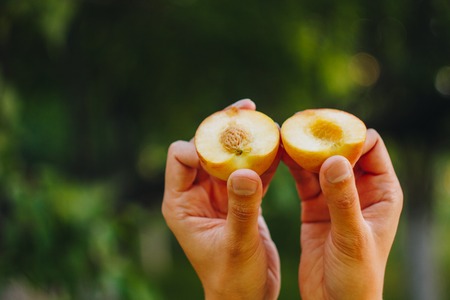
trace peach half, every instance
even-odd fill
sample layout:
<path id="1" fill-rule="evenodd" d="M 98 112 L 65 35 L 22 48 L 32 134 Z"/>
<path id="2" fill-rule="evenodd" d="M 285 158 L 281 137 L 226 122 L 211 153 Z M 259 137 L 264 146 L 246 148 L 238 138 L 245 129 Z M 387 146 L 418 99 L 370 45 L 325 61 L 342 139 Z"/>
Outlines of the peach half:
<path id="1" fill-rule="evenodd" d="M 299 165 L 303 168 L 309 171 L 318 173 L 323 162 L 329 157 L 336 155 L 341 155 L 347 158 L 354 167 L 362 152 L 367 130 L 365 124 L 357 117 L 351 114 L 341 110 L 323 108 L 321 109 L 310 109 L 302 111 L 289 118 L 282 124 L 281 131 L 281 135 L 284 148 L 290 157 Z"/>
<path id="2" fill-rule="evenodd" d="M 269 117 L 261 112 L 233 107 L 214 113 L 201 122 L 195 134 L 194 143 L 203 168 L 207 172 L 211 175 L 223 180 L 227 180 L 230 174 L 236 170 L 244 168 L 253 170 L 260 175 L 264 173 L 272 164 L 277 154 L 280 142 L 280 136 L 279 129 L 275 122 Z"/>

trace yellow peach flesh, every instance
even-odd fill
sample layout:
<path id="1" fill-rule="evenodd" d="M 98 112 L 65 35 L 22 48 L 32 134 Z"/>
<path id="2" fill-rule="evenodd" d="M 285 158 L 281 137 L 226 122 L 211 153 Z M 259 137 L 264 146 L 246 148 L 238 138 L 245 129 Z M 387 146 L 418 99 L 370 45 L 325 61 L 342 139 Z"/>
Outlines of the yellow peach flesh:
<path id="1" fill-rule="evenodd" d="M 257 111 L 240 109 L 234 107 L 215 113 L 207 118 L 201 123 L 196 132 L 194 142 L 203 167 L 208 173 L 225 181 L 231 173 L 238 169 L 246 168 L 251 169 L 261 175 L 270 167 L 277 153 L 280 139 L 279 134 L 279 129 L 272 119 L 262 113 Z"/>
<path id="2" fill-rule="evenodd" d="M 332 109 L 311 109 L 296 114 L 284 122 L 281 129 L 281 134 L 284 147 L 293 160 L 305 169 L 314 172 L 319 172 L 321 164 L 329 157 L 335 155 L 341 155 L 347 157 L 353 166 L 361 155 L 363 145 L 365 140 L 366 130 L 365 124 L 355 116 L 343 111 Z"/>

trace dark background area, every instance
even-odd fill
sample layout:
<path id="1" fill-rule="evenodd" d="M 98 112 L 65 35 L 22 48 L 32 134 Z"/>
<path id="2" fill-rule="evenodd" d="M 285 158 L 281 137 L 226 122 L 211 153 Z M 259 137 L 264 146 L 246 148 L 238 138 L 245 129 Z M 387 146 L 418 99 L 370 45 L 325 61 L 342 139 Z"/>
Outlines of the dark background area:
<path id="1" fill-rule="evenodd" d="M 280 124 L 295 112 L 308 108 L 331 107 L 349 111 L 380 132 L 387 145 L 405 193 L 405 206 L 398 234 L 388 264 L 385 283 L 385 299 L 446 299 L 450 297 L 450 243 L 448 239 L 450 206 L 450 2 L 444 0 L 358 1 L 296 1 L 290 0 L 268 1 L 139 0 L 127 1 L 87 0 L 2 0 L 0 6 L 0 299 L 200 299 L 204 296 L 198 279 L 162 218 L 160 208 L 164 186 L 164 170 L 167 148 L 175 139 L 189 140 L 204 117 L 242 98 L 253 98 L 258 108 Z M 282 291 L 279 299 L 298 299 L 299 223 L 300 208 L 293 181 L 282 164 L 263 203 L 264 213 L 282 259 Z"/>

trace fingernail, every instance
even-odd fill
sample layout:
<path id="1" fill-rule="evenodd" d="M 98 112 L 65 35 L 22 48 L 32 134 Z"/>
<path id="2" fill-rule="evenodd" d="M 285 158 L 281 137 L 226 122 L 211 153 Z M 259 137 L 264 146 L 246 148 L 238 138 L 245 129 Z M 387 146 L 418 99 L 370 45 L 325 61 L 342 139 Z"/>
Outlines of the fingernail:
<path id="1" fill-rule="evenodd" d="M 239 177 L 234 177 L 236 178 L 232 178 L 231 184 L 234 193 L 241 196 L 250 196 L 256 193 L 257 188 L 259 184 L 255 181 L 247 178 Z"/>
<path id="2" fill-rule="evenodd" d="M 326 171 L 325 176 L 329 183 L 335 184 L 343 181 L 348 178 L 352 175 L 352 169 L 350 165 L 346 160 L 342 159 L 341 159 L 336 162 L 333 163 Z"/>

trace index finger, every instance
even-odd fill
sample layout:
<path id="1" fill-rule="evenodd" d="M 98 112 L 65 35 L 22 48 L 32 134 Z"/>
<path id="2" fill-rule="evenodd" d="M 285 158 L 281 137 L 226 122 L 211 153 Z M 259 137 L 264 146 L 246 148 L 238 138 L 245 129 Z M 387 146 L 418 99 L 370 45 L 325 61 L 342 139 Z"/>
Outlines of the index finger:
<path id="1" fill-rule="evenodd" d="M 190 188 L 196 179 L 197 173 L 200 166 L 200 161 L 196 152 L 194 144 L 192 142 L 182 141 L 175 141 L 169 148 L 166 165 L 165 186 L 166 191 L 175 192 L 183 192 Z"/>
<path id="2" fill-rule="evenodd" d="M 307 171 L 298 165 L 287 153 L 283 148 L 282 159 L 283 161 L 288 168 L 295 181 L 297 190 L 299 195 L 302 200 L 306 200 L 314 198 L 320 194 L 321 190 L 318 174 Z"/>
<path id="3" fill-rule="evenodd" d="M 363 153 L 359 160 L 357 164 L 362 171 L 375 174 L 381 174 L 388 173 L 393 171 L 393 166 L 388 152 L 383 140 L 377 131 L 373 129 L 368 129 L 367 131 L 366 140 L 363 149 Z"/>
<path id="4" fill-rule="evenodd" d="M 254 110 L 256 109 L 256 105 L 252 100 L 248 99 L 241 99 L 230 105 L 225 108 L 226 109 L 230 108 L 231 107 L 236 107 L 242 109 L 247 109 Z"/>
<path id="5" fill-rule="evenodd" d="M 267 170 L 260 176 L 263 184 L 263 196 L 267 192 L 269 185 L 272 179 L 275 174 L 281 159 L 281 151 L 280 146 L 277 153 L 277 154 L 274 160 L 268 170 Z"/>

